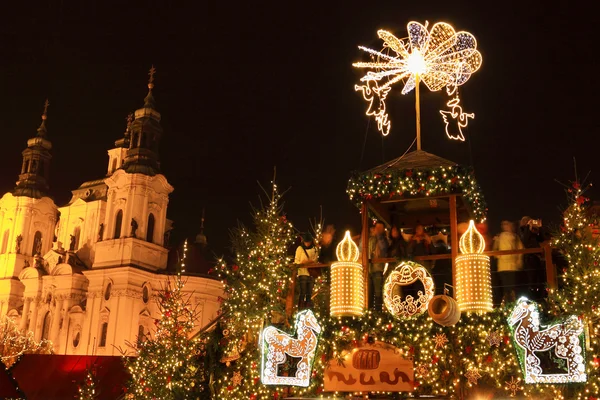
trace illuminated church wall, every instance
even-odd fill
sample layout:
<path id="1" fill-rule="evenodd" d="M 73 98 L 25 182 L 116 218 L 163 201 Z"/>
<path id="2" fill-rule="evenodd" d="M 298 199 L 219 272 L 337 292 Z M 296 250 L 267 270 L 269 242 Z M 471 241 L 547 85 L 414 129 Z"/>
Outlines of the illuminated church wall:
<path id="1" fill-rule="evenodd" d="M 46 127 L 48 102 L 36 136 L 27 142 L 17 188 L 0 199 L 0 315 L 7 315 L 16 320 L 22 330 L 32 330 L 36 339 L 45 338 L 52 340 L 56 354 L 105 355 L 120 355 L 119 349 L 128 350 L 127 343 L 135 344 L 140 333 L 148 336 L 154 329 L 154 319 L 160 317 L 155 302 L 157 293 L 165 287 L 169 278 L 166 272 L 168 251 L 164 246 L 165 234 L 172 224 L 167 218 L 169 195 L 174 189 L 160 172 L 158 158 L 158 140 L 161 136 L 160 115 L 154 106 L 152 76 L 143 107 L 130 116 L 125 133 L 108 153 L 107 177 L 85 182 L 72 192 L 72 197 L 68 204 L 58 208 L 48 196 L 49 186 L 47 181 L 51 145 Z M 197 329 L 204 326 L 218 315 L 223 288 L 220 282 L 199 276 L 187 276 L 185 289 L 191 296 L 191 303 L 198 313 Z"/>

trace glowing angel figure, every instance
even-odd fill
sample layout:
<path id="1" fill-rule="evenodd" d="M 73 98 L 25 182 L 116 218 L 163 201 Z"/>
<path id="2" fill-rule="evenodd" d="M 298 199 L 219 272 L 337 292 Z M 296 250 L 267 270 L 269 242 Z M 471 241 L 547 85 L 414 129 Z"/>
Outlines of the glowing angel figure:
<path id="1" fill-rule="evenodd" d="M 474 119 L 474 113 L 464 113 L 460 105 L 460 99 L 457 93 L 457 89 L 455 85 L 447 87 L 448 96 L 456 93 L 456 97 L 448 101 L 447 105 L 450 109 L 450 111 L 439 110 L 439 111 L 443 118 L 445 125 L 445 130 L 448 138 L 462 141 L 466 140 L 462 132 L 462 128 L 465 128 L 468 124 L 468 118 Z M 452 129 L 455 127 L 450 127 L 449 117 L 456 121 L 456 130 Z"/>
<path id="2" fill-rule="evenodd" d="M 385 100 L 391 88 L 389 86 L 385 88 L 379 88 L 377 80 L 367 80 L 365 85 L 355 85 L 355 91 L 361 90 L 363 94 L 363 98 L 367 101 L 369 101 L 369 106 L 365 115 L 374 116 L 378 125 L 378 129 L 385 136 L 389 135 L 390 124 L 386 110 Z"/>
<path id="3" fill-rule="evenodd" d="M 452 26 L 446 23 L 438 22 L 429 31 L 427 26 L 414 21 L 407 24 L 409 38 L 399 39 L 388 31 L 379 30 L 378 35 L 384 42 L 384 48 L 380 51 L 359 46 L 360 49 L 370 54 L 374 60 L 370 62 L 356 62 L 353 66 L 370 70 L 360 79 L 364 84 L 355 86 L 355 90 L 363 90 L 363 95 L 372 84 L 368 82 L 377 81 L 377 93 L 381 93 L 399 81 L 405 82 L 401 94 L 406 94 L 415 88 L 416 100 L 417 138 L 417 148 L 420 149 L 420 121 L 419 84 L 421 80 L 432 91 L 437 91 L 449 85 L 461 86 L 480 68 L 482 60 L 481 54 L 476 49 L 477 45 L 475 37 L 467 32 L 456 32 Z M 372 102 L 366 115 L 374 115 L 382 121 L 387 121 L 388 125 L 382 125 L 380 130 L 385 136 L 390 131 L 385 106 L 379 106 L 377 115 L 372 111 L 373 99 L 365 97 L 366 100 Z M 378 96 L 379 102 L 385 102 L 385 96 Z"/>

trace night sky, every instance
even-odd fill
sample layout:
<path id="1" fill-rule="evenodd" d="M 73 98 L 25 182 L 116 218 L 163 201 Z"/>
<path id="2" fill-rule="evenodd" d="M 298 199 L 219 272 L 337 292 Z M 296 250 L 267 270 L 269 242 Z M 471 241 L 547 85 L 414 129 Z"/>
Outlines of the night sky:
<path id="1" fill-rule="evenodd" d="M 228 229 L 250 218 L 250 203 L 256 204 L 260 191 L 257 181 L 268 187 L 275 165 L 280 188 L 292 187 L 286 196 L 285 211 L 300 231 L 308 228 L 308 218 L 318 217 L 321 205 L 326 222 L 358 230 L 359 214 L 344 192 L 351 170 L 370 168 L 403 154 L 415 138 L 414 91 L 404 97 L 398 84 L 387 99 L 393 131 L 384 140 L 364 114 L 366 104 L 353 87 L 362 73 L 350 65 L 364 56 L 356 46 L 381 47 L 375 31 L 383 27 L 404 38 L 408 21 L 443 21 L 475 35 L 483 58 L 482 68 L 461 88 L 462 106 L 476 115 L 466 131 L 467 143 L 448 141 L 439 111 L 447 97 L 422 89 L 423 150 L 473 167 L 488 203 L 491 231 L 498 231 L 500 219 L 518 219 L 524 215 L 556 222 L 567 197 L 555 179 L 565 182 L 574 179 L 573 156 L 577 161 L 579 175 L 586 175 L 598 158 L 598 91 L 597 30 L 595 14 L 573 2 L 551 9 L 548 2 L 498 2 L 478 8 L 454 2 L 359 1 L 321 2 L 198 2 L 201 6 L 175 6 L 173 2 L 151 1 L 113 7 L 98 1 L 69 2 L 52 0 L 3 11 L 0 23 L 0 130 L 2 137 L 0 192 L 12 190 L 21 166 L 21 152 L 38 127 L 44 100 L 50 98 L 48 132 L 54 147 L 51 168 L 51 193 L 60 207 L 70 199 L 70 191 L 85 181 L 104 177 L 107 166 L 107 151 L 124 132 L 127 113 L 142 107 L 150 64 L 157 68 L 154 93 L 164 130 L 160 153 L 163 172 L 175 189 L 170 199 L 169 218 L 174 220 L 179 238 L 198 232 L 202 207 L 206 208 L 206 234 L 213 249 L 219 254 L 228 244 Z M 600 181 L 597 171 L 592 171 L 591 181 Z M 596 187 L 587 194 L 598 199 Z"/>

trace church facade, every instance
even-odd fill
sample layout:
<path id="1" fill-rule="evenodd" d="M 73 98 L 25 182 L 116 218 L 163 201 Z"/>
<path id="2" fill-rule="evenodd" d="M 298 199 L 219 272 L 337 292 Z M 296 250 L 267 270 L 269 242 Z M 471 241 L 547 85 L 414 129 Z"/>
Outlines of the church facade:
<path id="1" fill-rule="evenodd" d="M 18 321 L 20 329 L 32 331 L 37 340 L 44 338 L 52 341 L 55 354 L 120 355 L 122 350 L 131 351 L 130 345 L 153 332 L 154 320 L 160 317 L 154 297 L 173 277 L 166 273 L 168 253 L 165 241 L 172 222 L 167 218 L 169 195 L 174 189 L 160 172 L 158 149 L 162 129 L 153 94 L 153 70 L 151 70 L 148 94 L 142 107 L 129 117 L 126 132 L 108 152 L 109 159 L 106 178 L 85 182 L 72 192 L 72 197 L 68 204 L 58 207 L 49 196 L 48 176 L 52 147 L 46 127 L 47 101 L 36 136 L 28 140 L 16 188 L 0 198 L 0 316 L 6 315 Z M 223 289 L 220 282 L 200 276 L 186 276 L 185 290 L 198 313 L 197 328 L 204 326 L 217 316 Z"/>

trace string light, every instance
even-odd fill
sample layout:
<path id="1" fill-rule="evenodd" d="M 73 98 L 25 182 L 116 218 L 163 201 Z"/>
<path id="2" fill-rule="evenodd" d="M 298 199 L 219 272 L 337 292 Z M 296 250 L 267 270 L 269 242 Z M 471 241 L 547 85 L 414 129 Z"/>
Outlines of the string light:
<path id="1" fill-rule="evenodd" d="M 346 231 L 344 238 L 337 246 L 336 251 L 338 261 L 331 264 L 330 315 L 335 317 L 348 316 L 362 316 L 364 312 L 364 287 L 363 268 L 361 264 L 356 262 L 358 259 L 358 247 L 351 238 L 350 231 Z"/>
<path id="2" fill-rule="evenodd" d="M 407 24 L 408 38 L 400 39 L 386 30 L 378 30 L 378 37 L 384 41 L 384 48 L 380 51 L 361 46 L 358 48 L 369 54 L 375 60 L 368 62 L 356 62 L 352 66 L 369 70 L 360 80 L 364 84 L 355 86 L 355 90 L 361 90 L 365 100 L 369 101 L 367 115 L 375 116 L 378 123 L 378 129 L 385 135 L 389 134 L 390 126 L 385 105 L 386 98 L 392 85 L 400 81 L 405 82 L 401 94 L 408 94 L 422 80 L 429 90 L 438 91 L 445 87 L 457 87 L 465 83 L 481 66 L 482 58 L 478 50 L 475 37 L 466 31 L 456 32 L 452 26 L 444 22 L 435 23 L 429 31 L 426 26 L 412 20 Z M 466 126 L 467 118 L 473 118 L 473 114 L 465 114 L 454 108 L 451 113 L 444 115 L 446 122 L 448 117 L 458 120 L 460 135 L 447 133 L 449 138 L 459 139 L 462 135 L 461 128 Z M 458 97 L 457 90 L 449 90 L 454 94 Z"/>
<path id="3" fill-rule="evenodd" d="M 456 261 L 456 300 L 461 312 L 489 312 L 493 309 L 490 264 L 490 259 L 488 256 L 481 254 L 485 249 L 485 241 L 483 237 L 476 229 L 473 220 L 471 220 L 468 229 L 460 238 L 459 245 L 462 255 L 457 256 Z"/>

